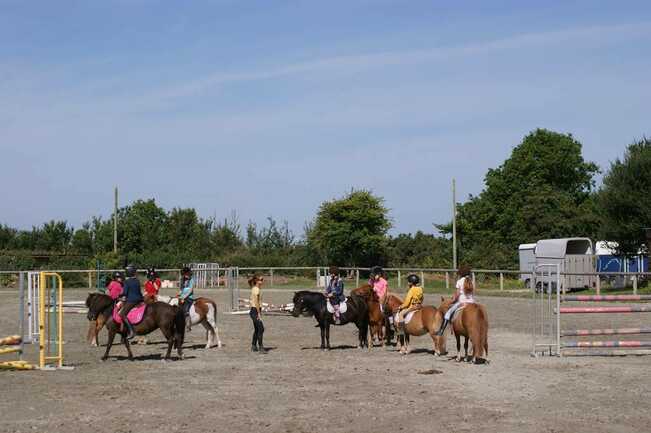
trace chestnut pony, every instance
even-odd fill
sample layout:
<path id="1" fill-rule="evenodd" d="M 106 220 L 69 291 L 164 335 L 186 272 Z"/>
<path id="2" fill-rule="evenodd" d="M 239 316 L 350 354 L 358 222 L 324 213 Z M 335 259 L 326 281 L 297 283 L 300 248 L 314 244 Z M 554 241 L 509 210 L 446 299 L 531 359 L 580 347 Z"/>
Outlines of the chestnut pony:
<path id="1" fill-rule="evenodd" d="M 371 339 L 371 344 L 377 338 L 383 348 L 385 344 L 385 332 L 384 334 L 386 318 L 380 307 L 379 301 L 370 284 L 365 284 L 353 290 L 350 293 L 360 296 L 365 299 L 368 307 L 368 311 L 369 327 Z"/>
<path id="2" fill-rule="evenodd" d="M 467 303 L 460 309 L 455 314 L 450 323 L 452 331 L 456 339 L 457 351 L 457 361 L 468 360 L 468 341 L 472 342 L 472 363 L 486 362 L 485 358 L 488 354 L 488 316 L 485 306 L 475 303 Z M 447 300 L 441 297 L 441 304 L 438 310 L 441 315 L 445 314 L 452 304 L 452 299 Z M 461 358 L 460 339 L 461 335 L 465 337 L 464 342 L 465 358 Z"/>

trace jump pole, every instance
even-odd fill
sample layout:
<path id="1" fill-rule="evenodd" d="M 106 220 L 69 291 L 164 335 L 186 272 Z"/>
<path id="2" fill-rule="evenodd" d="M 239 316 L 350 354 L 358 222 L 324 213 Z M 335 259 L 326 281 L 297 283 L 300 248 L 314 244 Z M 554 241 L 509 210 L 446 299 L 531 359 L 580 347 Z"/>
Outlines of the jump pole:
<path id="1" fill-rule="evenodd" d="M 644 328 L 630 328 L 608 329 L 587 329 L 565 330 L 561 331 L 561 337 L 572 336 L 586 336 L 609 335 L 630 335 L 651 334 L 651 328 L 646 327 Z"/>
<path id="2" fill-rule="evenodd" d="M 562 314 L 580 314 L 603 313 L 632 313 L 651 312 L 651 305 L 647 306 L 624 306 L 602 307 L 562 307 L 556 310 Z"/>
<path id="3" fill-rule="evenodd" d="M 564 296 L 560 299 L 564 302 L 570 301 L 587 302 L 603 302 L 632 301 L 651 301 L 651 295 L 580 295 L 576 296 Z"/>
<path id="4" fill-rule="evenodd" d="M 580 342 L 566 342 L 561 344 L 561 348 L 615 348 L 619 347 L 628 348 L 640 348 L 651 347 L 651 341 L 584 341 Z"/>

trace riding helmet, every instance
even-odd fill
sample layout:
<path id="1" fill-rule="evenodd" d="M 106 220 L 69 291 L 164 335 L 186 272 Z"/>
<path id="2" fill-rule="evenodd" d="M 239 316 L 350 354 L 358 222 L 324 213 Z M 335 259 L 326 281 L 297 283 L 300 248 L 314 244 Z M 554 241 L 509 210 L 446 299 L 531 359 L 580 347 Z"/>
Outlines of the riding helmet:
<path id="1" fill-rule="evenodd" d="M 329 274 L 332 275 L 339 275 L 339 268 L 336 266 L 330 266 L 329 269 Z"/>
<path id="2" fill-rule="evenodd" d="M 113 274 L 113 279 L 115 280 L 120 279 L 124 279 L 124 275 L 123 272 L 119 271 L 115 271 Z"/>
<path id="3" fill-rule="evenodd" d="M 157 273 L 153 267 L 147 269 L 147 278 L 151 280 L 152 280 L 158 277 Z"/>
<path id="4" fill-rule="evenodd" d="M 181 271 L 181 274 L 184 275 L 190 274 L 191 276 L 192 272 L 191 270 L 188 266 L 184 266 Z"/>
<path id="5" fill-rule="evenodd" d="M 135 266 L 131 264 L 129 264 L 126 268 L 126 273 L 127 277 L 131 278 L 136 276 L 137 270 Z"/>
<path id="6" fill-rule="evenodd" d="M 469 265 L 465 264 L 464 264 L 459 267 L 458 273 L 460 277 L 464 277 L 469 276 L 471 275 L 472 271 Z"/>
<path id="7" fill-rule="evenodd" d="M 420 283 L 420 279 L 417 275 L 413 274 L 410 274 L 407 278 L 407 282 L 413 285 L 417 285 Z"/>
<path id="8" fill-rule="evenodd" d="M 380 275 L 381 277 L 384 273 L 383 268 L 379 266 L 375 266 L 371 268 L 371 276 Z"/>

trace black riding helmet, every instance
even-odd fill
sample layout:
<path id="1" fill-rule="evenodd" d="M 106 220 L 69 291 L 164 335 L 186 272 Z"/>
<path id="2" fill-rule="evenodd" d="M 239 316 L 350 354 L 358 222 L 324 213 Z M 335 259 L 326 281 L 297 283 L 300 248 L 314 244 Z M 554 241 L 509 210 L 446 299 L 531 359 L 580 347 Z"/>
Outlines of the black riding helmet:
<path id="1" fill-rule="evenodd" d="M 415 274 L 410 274 L 407 278 L 407 282 L 413 285 L 418 285 L 420 282 L 420 278 Z"/>
<path id="2" fill-rule="evenodd" d="M 126 268 L 126 276 L 130 278 L 136 276 L 137 270 L 135 266 L 131 264 L 129 264 Z"/>
<path id="3" fill-rule="evenodd" d="M 189 267 L 185 266 L 184 266 L 181 271 L 181 275 L 183 276 L 187 275 L 191 275 L 192 274 L 192 270 Z"/>
<path id="4" fill-rule="evenodd" d="M 371 276 L 380 275 L 381 277 L 384 273 L 383 268 L 379 266 L 375 266 L 373 267 L 372 267 L 370 272 Z"/>
<path id="5" fill-rule="evenodd" d="M 113 274 L 113 278 L 114 280 L 121 279 L 123 280 L 124 279 L 124 275 L 123 272 L 119 271 L 115 271 Z"/>
<path id="6" fill-rule="evenodd" d="M 153 280 L 157 278 L 158 276 L 158 275 L 154 268 L 152 267 L 147 269 L 147 277 L 149 280 Z"/>

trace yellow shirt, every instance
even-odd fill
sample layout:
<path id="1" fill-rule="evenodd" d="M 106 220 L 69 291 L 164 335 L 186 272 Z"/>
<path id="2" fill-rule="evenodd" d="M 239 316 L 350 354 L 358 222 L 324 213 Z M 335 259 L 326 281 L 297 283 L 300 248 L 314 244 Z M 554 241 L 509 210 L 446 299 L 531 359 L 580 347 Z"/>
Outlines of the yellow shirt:
<path id="1" fill-rule="evenodd" d="M 261 298 L 260 289 L 258 286 L 254 286 L 251 290 L 250 304 L 252 308 L 261 308 Z"/>
<path id="2" fill-rule="evenodd" d="M 418 286 L 412 286 L 409 290 L 403 303 L 400 308 L 403 309 L 408 308 L 416 304 L 422 304 L 424 297 L 422 288 Z"/>

